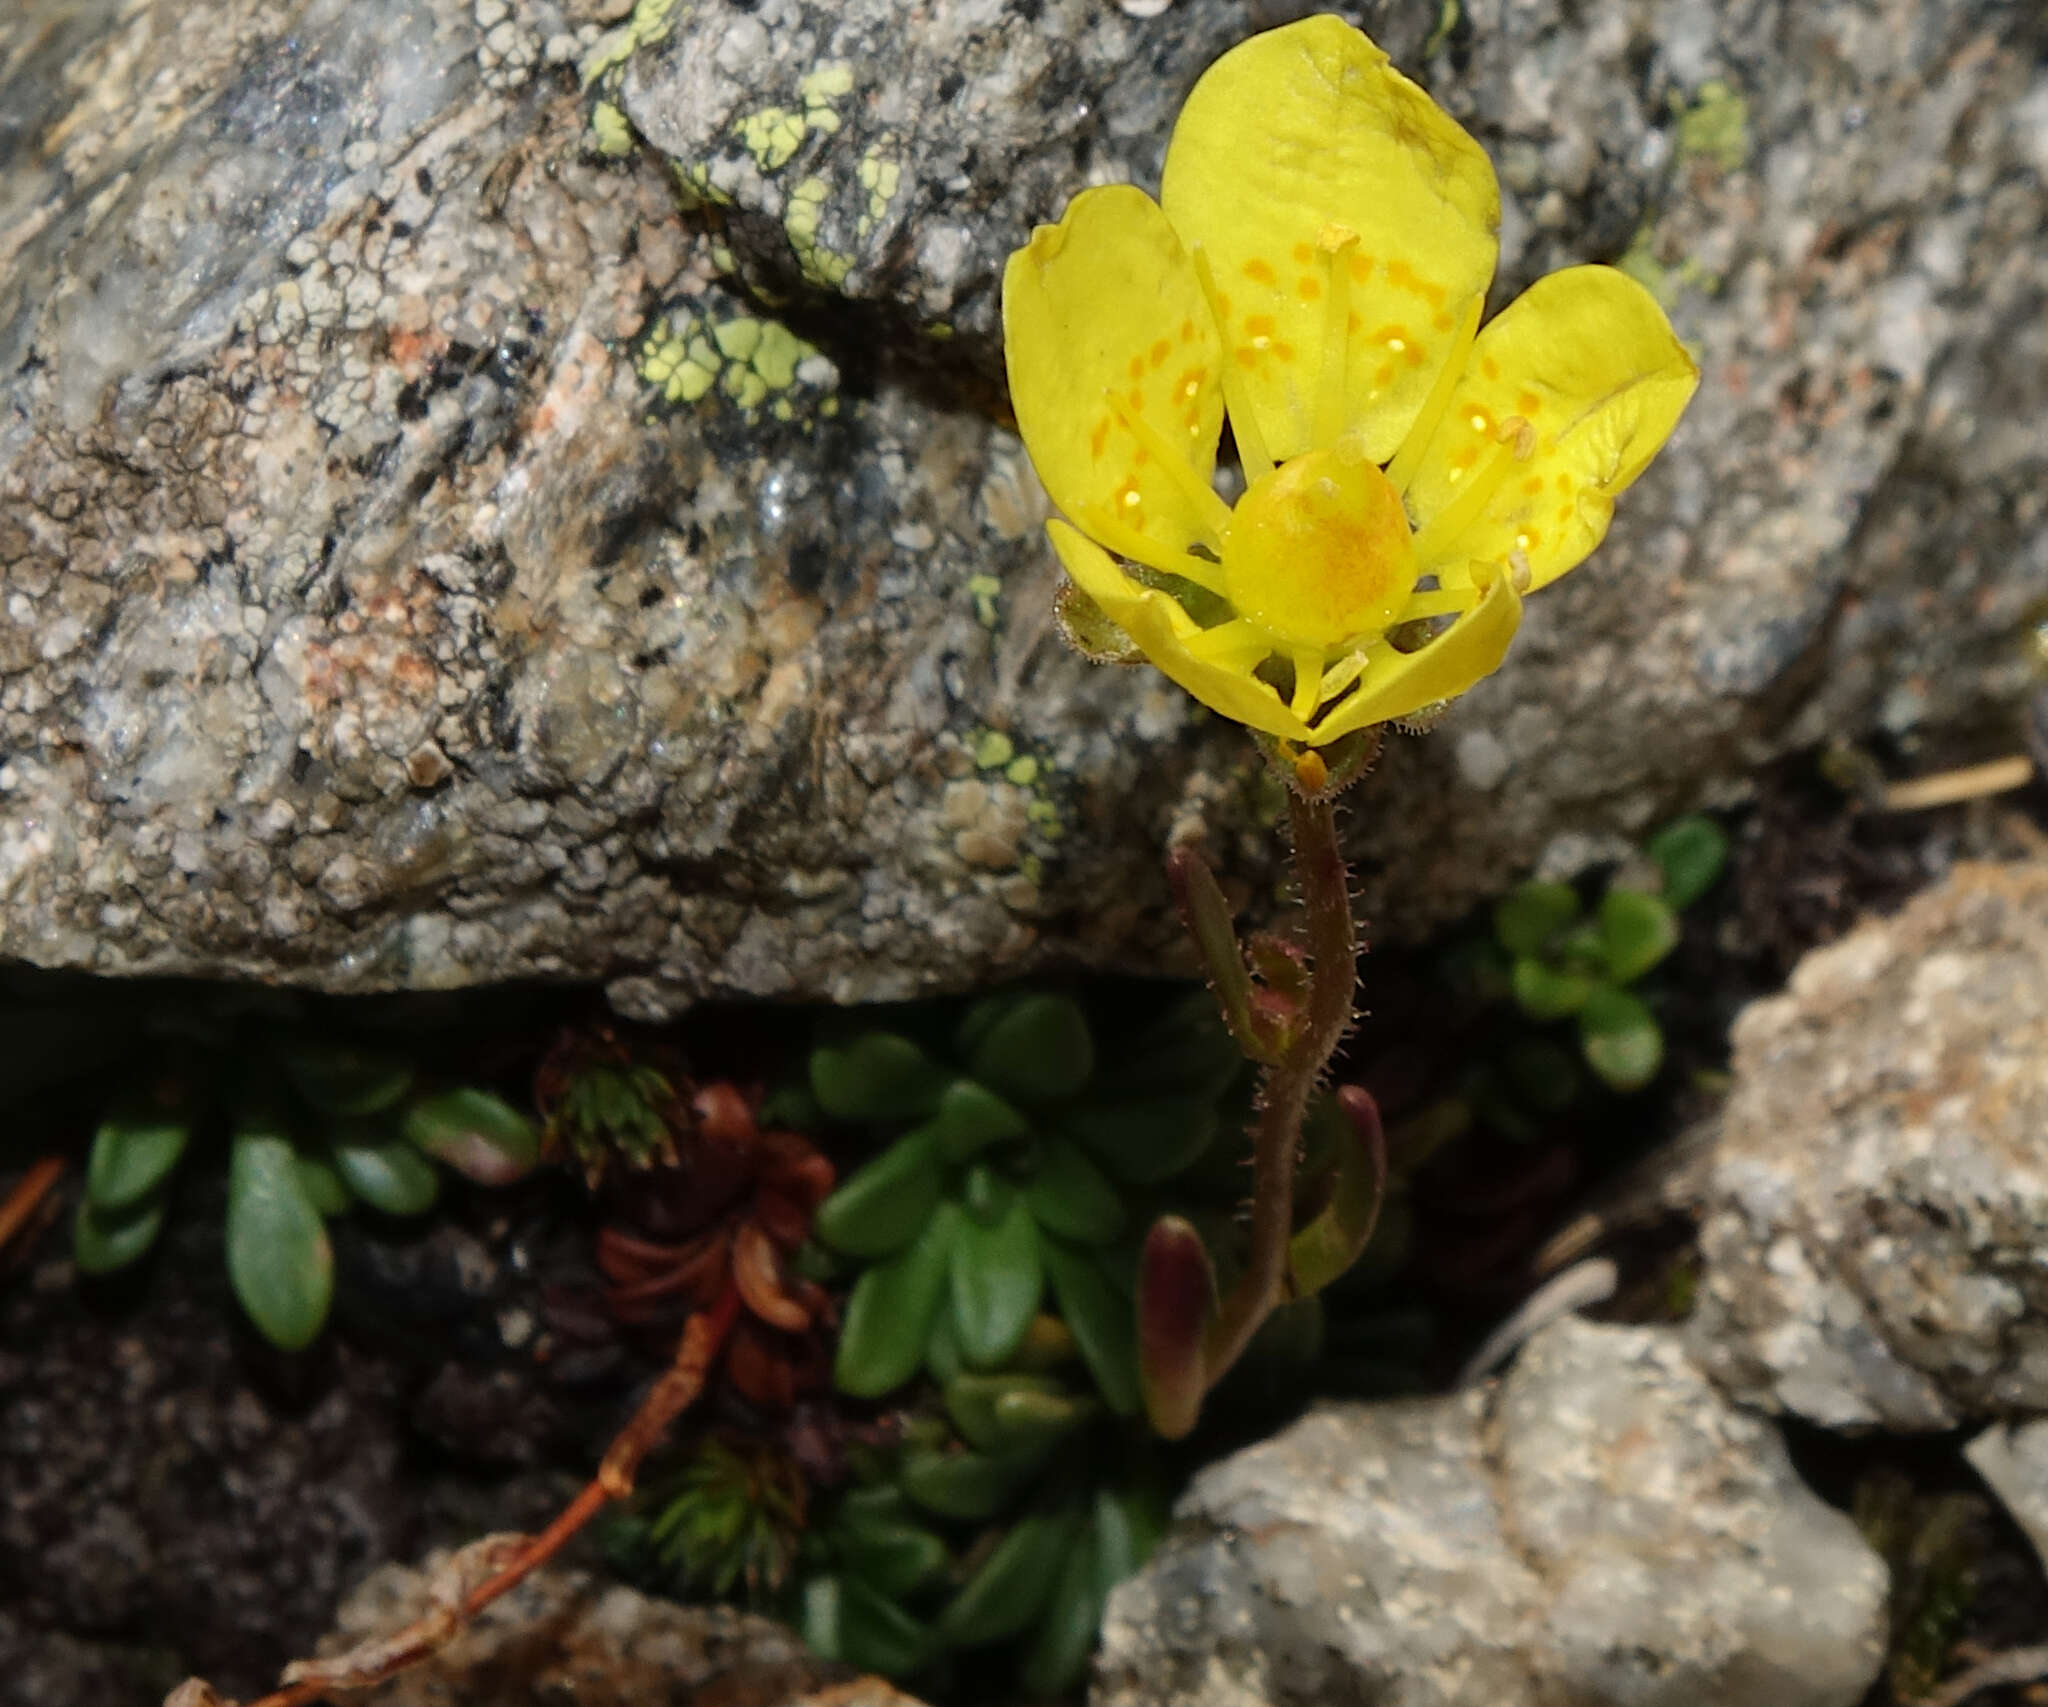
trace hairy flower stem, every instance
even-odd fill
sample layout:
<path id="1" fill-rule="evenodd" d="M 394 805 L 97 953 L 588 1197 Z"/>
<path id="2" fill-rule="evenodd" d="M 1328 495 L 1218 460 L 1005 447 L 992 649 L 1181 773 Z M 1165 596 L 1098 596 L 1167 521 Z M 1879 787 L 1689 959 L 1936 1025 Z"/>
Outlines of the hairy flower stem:
<path id="1" fill-rule="evenodd" d="M 1306 1016 L 1298 1035 L 1278 1062 L 1263 1069 L 1259 1120 L 1253 1136 L 1253 1190 L 1248 1258 L 1239 1279 L 1222 1303 L 1205 1348 L 1206 1381 L 1212 1387 L 1236 1361 L 1270 1312 L 1288 1297 L 1288 1250 L 1293 1228 L 1294 1176 L 1307 1100 L 1348 1030 L 1352 1017 L 1359 951 L 1345 867 L 1338 846 L 1334 798 L 1305 799 L 1289 791 L 1296 871 L 1305 904 L 1311 972 Z"/>

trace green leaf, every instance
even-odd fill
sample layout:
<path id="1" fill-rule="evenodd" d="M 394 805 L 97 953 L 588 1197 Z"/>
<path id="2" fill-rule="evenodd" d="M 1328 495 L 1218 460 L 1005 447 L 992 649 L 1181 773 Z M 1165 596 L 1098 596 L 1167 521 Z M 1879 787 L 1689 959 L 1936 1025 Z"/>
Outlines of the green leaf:
<path id="1" fill-rule="evenodd" d="M 941 1538 L 914 1524 L 843 1514 L 834 1529 L 842 1562 L 865 1583 L 891 1601 L 910 1595 L 946 1571 L 950 1556 Z"/>
<path id="2" fill-rule="evenodd" d="M 984 1164 L 976 1164 L 968 1169 L 961 1184 L 957 1199 L 974 1222 L 985 1228 L 994 1227 L 1008 1215 L 1017 1200 L 1017 1190 L 1010 1182 Z"/>
<path id="3" fill-rule="evenodd" d="M 826 1661 L 843 1662 L 845 1657 L 843 1649 L 840 1580 L 836 1574 L 810 1577 L 803 1585 L 798 1623 L 805 1645 L 815 1654 Z"/>
<path id="4" fill-rule="evenodd" d="M 841 1391 L 857 1397 L 876 1398 L 907 1382 L 922 1364 L 936 1314 L 944 1297 L 953 1243 L 965 1221 L 951 1203 L 941 1203 L 921 1236 L 892 1259 L 863 1273 L 848 1302 L 835 1364 L 835 1379 Z"/>
<path id="5" fill-rule="evenodd" d="M 1020 998 L 977 1038 L 968 1059 L 973 1076 L 1006 1097 L 1032 1106 L 1074 1096 L 1088 1081 L 1094 1066 L 1093 1041 L 1084 1015 L 1076 1003 L 1061 996 L 1038 994 Z"/>
<path id="6" fill-rule="evenodd" d="M 954 1324 L 954 1316 L 950 1306 L 935 1310 L 925 1352 L 925 1368 L 935 1382 L 943 1386 L 959 1375 L 965 1366 Z"/>
<path id="7" fill-rule="evenodd" d="M 1042 1260 L 1061 1314 L 1070 1329 L 1106 1403 L 1116 1415 L 1134 1416 L 1140 1408 L 1134 1303 L 1111 1280 L 1095 1260 L 1050 1238 L 1040 1240 Z"/>
<path id="8" fill-rule="evenodd" d="M 823 1045 L 813 1051 L 810 1063 L 811 1088 L 821 1108 L 836 1119 L 856 1121 L 892 1121 L 920 1119 L 934 1112 L 949 1079 L 912 1040 L 892 1033 L 868 1032 L 841 1046 Z"/>
<path id="9" fill-rule="evenodd" d="M 1040 1700 L 1066 1697 L 1082 1682 L 1098 1635 L 1106 1597 L 1101 1586 L 1097 1539 L 1091 1527 L 1069 1548 L 1046 1607 L 1024 1655 L 1018 1675 L 1026 1695 Z"/>
<path id="10" fill-rule="evenodd" d="M 182 1155 L 190 1136 L 190 1114 L 143 1094 L 131 1094 L 114 1102 L 96 1130 L 87 1166 L 85 1196 L 104 1215 L 128 1209 L 159 1189 Z"/>
<path id="11" fill-rule="evenodd" d="M 1000 1449 L 1026 1454 L 1047 1452 L 1098 1414 L 1101 1407 L 1092 1399 L 1076 1397 L 1063 1392 L 1045 1393 L 1015 1387 L 997 1397 L 992 1408 Z"/>
<path id="12" fill-rule="evenodd" d="M 1031 1626 L 1048 1602 L 1068 1552 L 1073 1548 L 1080 1526 L 1077 1512 L 1030 1513 L 1016 1522 L 970 1580 L 946 1607 L 934 1625 L 934 1634 L 949 1648 L 978 1646 L 1016 1636 Z"/>
<path id="13" fill-rule="evenodd" d="M 1532 1020 L 1549 1021 L 1569 1016 L 1584 1006 L 1596 987 L 1595 981 L 1589 976 L 1558 970 L 1538 959 L 1525 957 L 1515 961 L 1512 976 L 1513 990 L 1518 1005 Z"/>
<path id="14" fill-rule="evenodd" d="M 852 1255 L 877 1259 L 897 1251 L 914 1239 L 928 1223 L 940 1195 L 939 1135 L 935 1124 L 928 1123 L 909 1132 L 856 1172 L 821 1205 L 812 1224 L 815 1235 L 825 1244 Z"/>
<path id="15" fill-rule="evenodd" d="M 1214 1139 L 1218 1125 L 1216 1106 L 1208 1099 L 1184 1097 L 1092 1104 L 1069 1111 L 1062 1120 L 1062 1131 L 1084 1144 L 1112 1173 L 1130 1184 L 1155 1184 L 1174 1176 L 1199 1159 Z"/>
<path id="16" fill-rule="evenodd" d="M 335 1167 L 350 1189 L 366 1203 L 387 1215 L 404 1216 L 419 1214 L 432 1206 L 438 1194 L 439 1178 L 432 1164 L 413 1146 L 401 1139 L 385 1138 L 380 1141 L 362 1141 L 338 1137 L 331 1148 Z"/>
<path id="17" fill-rule="evenodd" d="M 1143 1491 L 1100 1489 L 1096 1492 L 1093 1517 L 1098 1566 L 1098 1584 L 1104 1596 L 1143 1567 L 1165 1533 L 1169 1515 L 1163 1501 Z"/>
<path id="18" fill-rule="evenodd" d="M 1575 890 L 1569 884 L 1531 880 L 1516 887 L 1496 903 L 1494 914 L 1495 938 L 1509 954 L 1518 958 L 1538 956 L 1552 937 L 1577 919 L 1581 906 Z"/>
<path id="19" fill-rule="evenodd" d="M 328 1158 L 295 1147 L 295 1160 L 302 1186 L 308 1199 L 324 1218 L 346 1213 L 356 1200 L 339 1172 Z"/>
<path id="20" fill-rule="evenodd" d="M 975 1451 L 943 1452 L 926 1446 L 905 1452 L 897 1477 L 905 1493 L 919 1505 L 940 1516 L 971 1522 L 985 1521 L 1004 1507 L 1035 1470 L 1039 1455 L 992 1455 Z"/>
<path id="21" fill-rule="evenodd" d="M 293 1087 L 318 1111 L 332 1116 L 361 1117 L 393 1107 L 411 1087 L 415 1072 L 410 1064 L 389 1053 L 348 1044 L 308 1041 L 283 1046 L 277 1051 Z"/>
<path id="22" fill-rule="evenodd" d="M 1206 1101 L 1218 1098 L 1245 1069 L 1245 1061 L 1231 1037 L 1212 993 L 1199 987 L 1173 1002 L 1158 1018 L 1146 1026 L 1127 1048 L 1118 1047 L 1090 1082 L 1094 1099 L 1124 1101 L 1186 1096 Z"/>
<path id="23" fill-rule="evenodd" d="M 1660 898 L 1624 888 L 1610 888 L 1601 901 L 1599 924 L 1602 956 L 1608 974 L 1617 985 L 1635 981 L 1668 955 L 1679 941 L 1680 929 L 1675 912 Z"/>
<path id="24" fill-rule="evenodd" d="M 1363 1252 L 1372 1235 L 1387 1194 L 1388 1168 L 1386 1144 L 1377 1103 L 1361 1086 L 1343 1086 L 1334 1099 L 1345 1117 L 1344 1131 L 1335 1151 L 1336 1173 L 1329 1201 L 1314 1219 L 1294 1234 L 1289 1244 L 1289 1267 L 1297 1299 L 1310 1299 L 1347 1271 Z"/>
<path id="25" fill-rule="evenodd" d="M 1083 1245 L 1102 1245 L 1114 1241 L 1125 1228 L 1125 1215 L 1121 1196 L 1104 1174 L 1074 1143 L 1055 1138 L 1045 1145 L 1040 1166 L 1025 1189 L 1025 1202 L 1042 1228 Z"/>
<path id="26" fill-rule="evenodd" d="M 838 1638 L 843 1660 L 859 1669 L 901 1679 L 923 1666 L 929 1653 L 931 1634 L 924 1625 L 855 1575 L 849 1574 L 839 1578 Z"/>
<path id="27" fill-rule="evenodd" d="M 539 1134 L 531 1120 L 503 1099 L 481 1088 L 460 1087 L 417 1100 L 405 1112 L 402 1135 L 415 1146 L 471 1180 L 484 1185 L 502 1185 L 524 1176 L 539 1158 Z"/>
<path id="28" fill-rule="evenodd" d="M 1662 872 L 1664 881 L 1662 900 L 1675 911 L 1683 911 L 1712 887 L 1725 865 L 1729 839 L 1714 820 L 1701 815 L 1686 815 L 1664 826 L 1649 839 L 1644 850 Z"/>
<path id="29" fill-rule="evenodd" d="M 984 1226 L 971 1216 L 963 1218 L 952 1245 L 950 1270 L 952 1313 L 961 1350 L 968 1365 L 985 1369 L 1000 1365 L 1016 1350 L 1037 1309 L 1044 1284 L 1037 1229 L 1026 1205 L 1013 1195 L 1008 1211 L 992 1226 Z"/>
<path id="30" fill-rule="evenodd" d="M 1653 1081 L 1662 1065 L 1664 1049 L 1662 1033 L 1654 1017 L 1638 998 L 1624 991 L 1606 987 L 1596 992 L 1580 1013 L 1579 1024 L 1582 1049 L 1588 1064 L 1611 1088 L 1619 1092 L 1637 1091 Z"/>
<path id="31" fill-rule="evenodd" d="M 959 1078 L 950 1083 L 941 1096 L 935 1121 L 946 1158 L 955 1163 L 963 1162 L 990 1145 L 1026 1137 L 1031 1129 L 1028 1120 L 1012 1105 L 971 1079 Z"/>
<path id="32" fill-rule="evenodd" d="M 87 1195 L 80 1198 L 73 1222 L 73 1261 L 86 1274 L 106 1274 L 138 1260 L 152 1246 L 162 1227 L 165 1210 L 161 1198 L 149 1198 L 132 1202 L 120 1211 L 100 1210 Z"/>
<path id="33" fill-rule="evenodd" d="M 1060 1394 L 1062 1384 L 1049 1377 L 1005 1372 L 990 1374 L 962 1372 L 944 1382 L 944 1401 L 961 1439 L 980 1451 L 998 1454 L 1018 1450 L 1035 1443 L 1010 1439 L 997 1421 L 996 1403 L 1008 1393 Z"/>
<path id="34" fill-rule="evenodd" d="M 301 1181 L 292 1144 L 285 1138 L 257 1129 L 236 1133 L 231 1150 L 226 1227 L 226 1260 L 233 1288 L 252 1321 L 272 1343 L 286 1350 L 301 1350 L 319 1334 L 331 1302 L 333 1283 L 332 1252 L 324 1225 Z"/>

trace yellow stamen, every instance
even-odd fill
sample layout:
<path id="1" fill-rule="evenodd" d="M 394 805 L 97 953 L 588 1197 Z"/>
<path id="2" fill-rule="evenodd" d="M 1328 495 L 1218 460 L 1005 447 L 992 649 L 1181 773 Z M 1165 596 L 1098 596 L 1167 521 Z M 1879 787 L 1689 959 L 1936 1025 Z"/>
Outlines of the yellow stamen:
<path id="1" fill-rule="evenodd" d="M 1295 677 L 1291 708 L 1296 716 L 1307 722 L 1312 716 L 1321 699 L 1322 671 L 1322 657 L 1319 650 L 1294 650 L 1291 654 Z"/>
<path id="2" fill-rule="evenodd" d="M 1360 241 L 1357 231 L 1332 223 L 1319 235 L 1318 246 L 1327 264 L 1329 287 L 1324 313 L 1322 363 L 1314 414 L 1312 444 L 1322 446 L 1333 445 L 1343 430 L 1345 387 L 1348 369 L 1350 269 L 1346 253 Z"/>
<path id="3" fill-rule="evenodd" d="M 1207 531 L 1207 541 L 1212 547 L 1220 545 L 1230 523 L 1231 508 L 1197 471 L 1147 420 L 1131 411 L 1117 395 L 1105 389 L 1104 398 L 1117 419 L 1160 466 L 1184 498 L 1194 507 Z"/>
<path id="4" fill-rule="evenodd" d="M 1448 356 L 1420 412 L 1386 471 L 1397 493 L 1405 495 L 1431 439 L 1441 421 L 1465 369 L 1466 358 L 1478 327 L 1484 301 L 1474 298 L 1455 332 Z"/>
<path id="5" fill-rule="evenodd" d="M 1221 378 L 1226 407 L 1247 485 L 1270 473 L 1274 465 L 1252 411 L 1240 377 L 1231 370 L 1231 363 L 1225 362 Z M 1207 254 L 1200 244 L 1191 247 L 1191 257 L 1199 282 L 1219 330 L 1227 342 L 1229 329 L 1221 309 L 1221 302 Z"/>
<path id="6" fill-rule="evenodd" d="M 1515 415 L 1501 424 L 1497 446 L 1447 506 L 1428 520 L 1415 539 L 1414 549 L 1419 572 L 1428 573 L 1435 565 L 1434 558 L 1453 547 L 1469 526 L 1477 520 L 1514 468 L 1534 456 L 1536 432 L 1527 420 Z"/>

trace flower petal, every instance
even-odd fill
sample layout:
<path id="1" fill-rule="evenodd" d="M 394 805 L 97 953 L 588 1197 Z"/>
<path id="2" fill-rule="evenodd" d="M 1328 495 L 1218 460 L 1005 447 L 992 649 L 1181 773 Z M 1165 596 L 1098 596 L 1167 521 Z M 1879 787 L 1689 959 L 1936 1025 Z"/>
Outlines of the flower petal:
<path id="1" fill-rule="evenodd" d="M 1254 37 L 1221 57 L 1197 82 L 1176 125 L 1165 164 L 1161 203 L 1184 241 L 1203 250 L 1212 272 L 1228 349 L 1272 458 L 1282 461 L 1312 447 L 1335 263 L 1321 245 L 1357 233 L 1340 258 L 1350 273 L 1341 430 L 1362 432 L 1373 460 L 1389 461 L 1414 422 L 1492 273 L 1497 251 L 1499 196 L 1492 168 L 1481 148 L 1364 35 L 1335 17 L 1318 16 Z"/>
<path id="2" fill-rule="evenodd" d="M 1528 560 L 1530 589 L 1546 585 L 1582 561 L 1606 534 L 1615 496 L 1636 478 L 1668 437 L 1697 385 L 1698 373 L 1652 294 L 1613 267 L 1582 265 L 1545 276 L 1487 325 L 1476 340 L 1451 405 L 1422 457 L 1406 495 L 1423 529 L 1458 496 L 1461 483 L 1484 474 L 1503 424 L 1518 416 L 1534 427 L 1534 454 L 1511 467 L 1476 519 L 1450 539 L 1435 542 L 1437 560 L 1421 569 L 1505 562 L 1518 550 Z"/>
<path id="3" fill-rule="evenodd" d="M 1070 577 L 1132 640 L 1154 666 L 1197 699 L 1227 717 L 1270 734 L 1296 740 L 1308 739 L 1308 727 L 1286 707 L 1275 690 L 1249 673 L 1252 662 L 1233 669 L 1230 661 L 1193 656 L 1187 644 L 1204 632 L 1166 592 L 1142 587 L 1127 577 L 1106 552 L 1072 528 L 1056 520 L 1048 524 L 1048 533 Z"/>
<path id="4" fill-rule="evenodd" d="M 1313 741 L 1319 746 L 1366 726 L 1411 715 L 1427 706 L 1461 694 L 1498 668 L 1519 625 L 1522 604 L 1509 576 L 1498 573 L 1477 606 L 1456 621 L 1447 631 L 1416 652 L 1403 654 L 1388 648 L 1372 659 L 1356 692 L 1337 706 L 1314 728 Z"/>
<path id="5" fill-rule="evenodd" d="M 1195 481 L 1207 488 L 1222 422 L 1221 343 L 1195 272 L 1156 202 L 1130 185 L 1090 189 L 1072 199 L 1058 225 L 1039 227 L 1007 263 L 1003 293 L 1005 351 L 1014 410 L 1025 445 L 1053 503 L 1079 523 L 1090 507 L 1102 508 L 1172 554 L 1212 537 L 1212 527 L 1188 492 L 1186 471 L 1176 481 L 1108 401 L 1184 454 Z"/>

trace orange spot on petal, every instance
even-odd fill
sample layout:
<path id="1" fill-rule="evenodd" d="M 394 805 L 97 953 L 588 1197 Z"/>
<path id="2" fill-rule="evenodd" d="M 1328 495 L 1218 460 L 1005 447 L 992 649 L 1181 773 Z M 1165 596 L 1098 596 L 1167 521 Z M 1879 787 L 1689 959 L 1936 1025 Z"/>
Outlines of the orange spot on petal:
<path id="1" fill-rule="evenodd" d="M 1171 343 L 1165 339 L 1160 339 L 1154 343 L 1149 352 L 1149 365 L 1155 369 L 1162 365 L 1171 351 Z"/>
<path id="2" fill-rule="evenodd" d="M 1276 275 L 1271 265 L 1263 259 L 1255 258 L 1246 262 L 1242 269 L 1244 276 L 1253 281 L 1270 287 L 1276 283 Z"/>
<path id="3" fill-rule="evenodd" d="M 1366 282 L 1370 277 L 1375 267 L 1375 257 L 1365 254 L 1352 254 L 1349 263 L 1351 275 L 1354 282 L 1361 283 Z"/>
<path id="4" fill-rule="evenodd" d="M 1541 398 L 1532 391 L 1524 389 L 1518 396 L 1516 402 L 1517 411 L 1525 416 L 1534 416 L 1541 408 Z"/>
<path id="5" fill-rule="evenodd" d="M 1253 337 L 1263 336 L 1271 337 L 1277 328 L 1273 316 L 1263 315 L 1253 315 L 1247 317 L 1244 323 L 1246 334 Z"/>
<path id="6" fill-rule="evenodd" d="M 1301 299 L 1305 301 L 1314 301 L 1321 295 L 1321 282 L 1312 276 L 1304 275 L 1297 280 L 1296 290 Z"/>
<path id="7" fill-rule="evenodd" d="M 1191 318 L 1184 318 L 1179 331 L 1180 341 L 1184 343 L 1193 342 L 1195 335 L 1195 324 Z"/>
<path id="8" fill-rule="evenodd" d="M 1240 366 L 1249 369 L 1258 367 L 1261 358 L 1260 352 L 1248 346 L 1238 346 L 1234 352 L 1235 359 Z"/>
<path id="9" fill-rule="evenodd" d="M 1091 453 L 1094 458 L 1099 460 L 1105 452 L 1110 429 L 1110 422 L 1106 418 L 1096 425 L 1091 435 Z"/>
<path id="10" fill-rule="evenodd" d="M 1533 495 L 1540 494 L 1544 487 L 1544 481 L 1540 476 L 1532 476 L 1523 482 L 1523 491 L 1528 494 Z"/>
<path id="11" fill-rule="evenodd" d="M 1453 328 L 1455 318 L 1446 311 L 1440 310 L 1433 315 L 1432 322 L 1435 329 L 1445 332 Z"/>
<path id="12" fill-rule="evenodd" d="M 1382 364 L 1376 372 L 1374 381 L 1376 389 L 1383 390 L 1391 385 L 1395 375 L 1395 367 L 1392 362 Z"/>
<path id="13" fill-rule="evenodd" d="M 1144 372 L 1144 364 L 1142 356 L 1132 356 L 1129 365 L 1129 377 L 1133 382 L 1142 379 Z"/>
<path id="14" fill-rule="evenodd" d="M 1489 355 L 1481 357 L 1481 366 L 1485 377 L 1490 381 L 1499 379 L 1499 367 L 1497 361 Z"/>
<path id="15" fill-rule="evenodd" d="M 1144 394 L 1141 388 L 1134 386 L 1128 394 L 1127 400 L 1129 408 L 1135 413 L 1143 411 L 1144 405 Z"/>
<path id="16" fill-rule="evenodd" d="M 1283 341 L 1276 343 L 1272 346 L 1272 355 L 1281 362 L 1290 362 L 1294 360 L 1295 350 L 1293 346 Z"/>
<path id="17" fill-rule="evenodd" d="M 1292 250 L 1292 257 L 1298 265 L 1307 265 L 1313 260 L 1316 252 L 1314 246 L 1310 243 L 1305 241 L 1296 243 Z"/>

